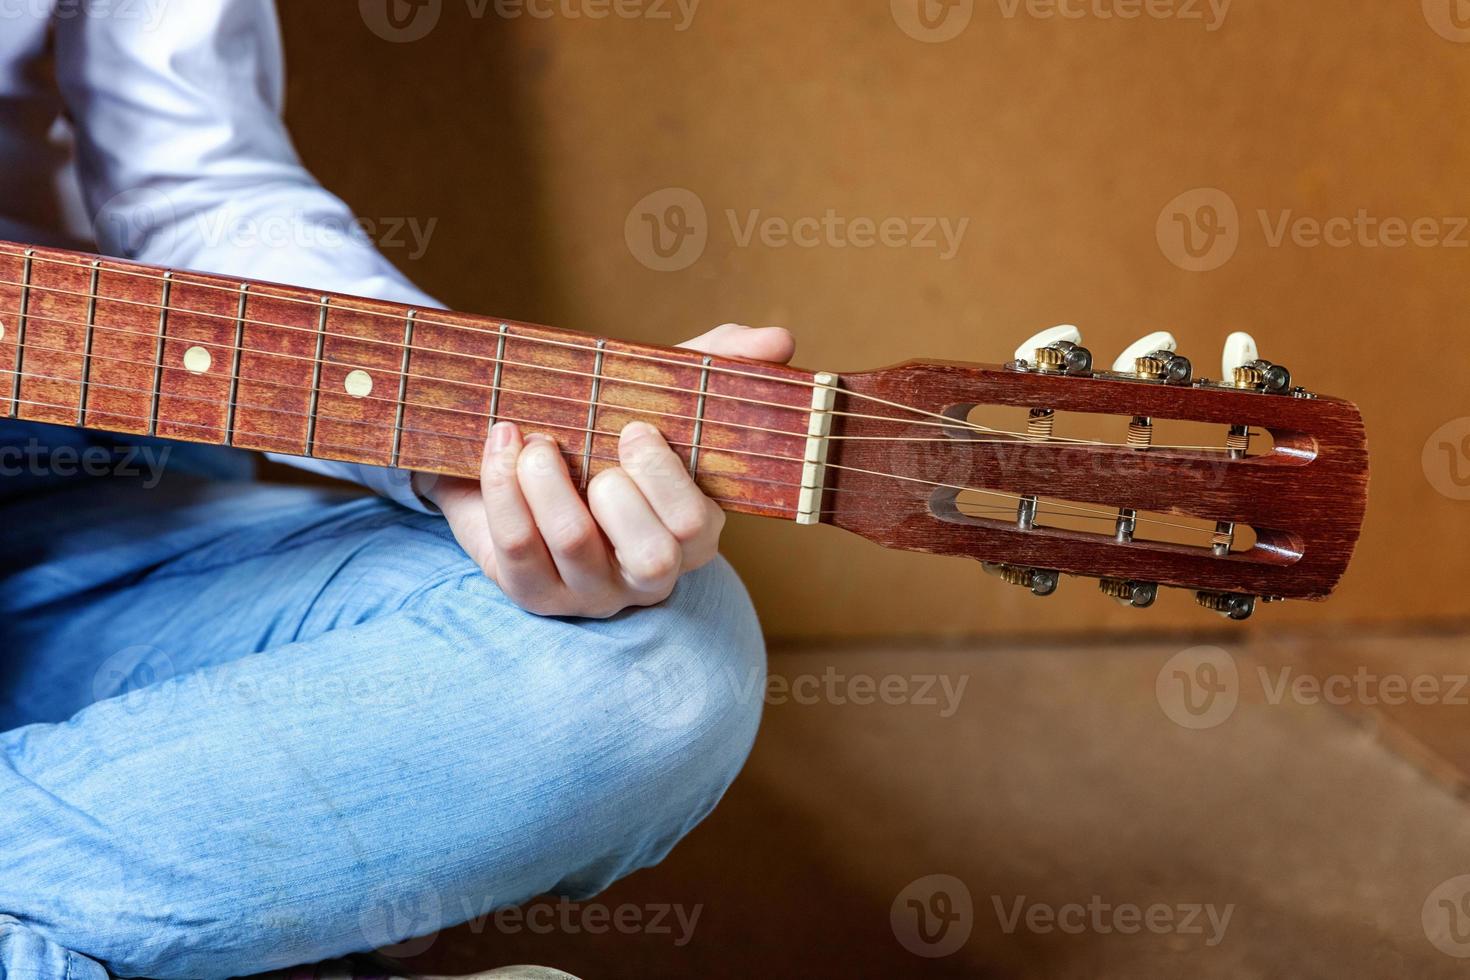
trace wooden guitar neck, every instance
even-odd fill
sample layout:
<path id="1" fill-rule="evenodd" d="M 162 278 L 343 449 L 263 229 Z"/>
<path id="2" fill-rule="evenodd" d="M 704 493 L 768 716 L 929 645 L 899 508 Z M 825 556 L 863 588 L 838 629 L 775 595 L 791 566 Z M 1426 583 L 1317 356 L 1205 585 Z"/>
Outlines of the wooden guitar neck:
<path id="1" fill-rule="evenodd" d="M 0 414 L 10 418 L 466 477 L 478 476 L 486 433 L 499 420 L 554 437 L 583 489 L 598 471 L 618 465 L 618 435 L 635 420 L 658 427 L 705 493 L 729 510 L 811 524 L 832 523 L 891 548 L 978 559 L 1008 582 L 1050 595 L 1063 574 L 1098 578 L 1105 594 L 1131 605 L 1150 606 L 1160 585 L 1197 590 L 1204 605 L 1237 619 L 1251 614 L 1256 597 L 1322 599 L 1335 589 L 1353 554 L 1366 507 L 1368 456 L 1361 415 L 1353 404 L 1295 388 L 1286 369 L 1258 358 L 1247 335 L 1232 337 L 1239 363 L 1217 382 L 1198 377 L 1169 334 L 1152 335 L 1110 371 L 1096 370 L 1074 327 L 1054 328 L 1006 366 L 921 361 L 842 376 L 605 339 L 539 326 L 218 276 L 156 268 L 71 252 L 0 243 Z M 1065 414 L 1115 417 L 1127 440 L 1074 438 L 1057 418 Z M 1202 445 L 1162 445 L 1153 436 L 1156 419 L 1203 423 L 1218 430 Z M 978 424 L 969 415 L 983 405 L 1009 415 L 1000 426 Z"/>
<path id="2" fill-rule="evenodd" d="M 630 421 L 644 420 L 661 429 L 705 492 L 729 510 L 795 520 L 802 515 L 802 485 L 814 398 L 814 375 L 782 366 L 705 356 L 686 350 L 611 341 L 545 327 L 218 276 L 162 269 L 73 252 L 0 243 L 0 414 L 19 419 L 465 477 L 477 477 L 486 433 L 494 421 L 511 421 L 556 439 L 579 483 L 617 463 L 618 434 Z"/>

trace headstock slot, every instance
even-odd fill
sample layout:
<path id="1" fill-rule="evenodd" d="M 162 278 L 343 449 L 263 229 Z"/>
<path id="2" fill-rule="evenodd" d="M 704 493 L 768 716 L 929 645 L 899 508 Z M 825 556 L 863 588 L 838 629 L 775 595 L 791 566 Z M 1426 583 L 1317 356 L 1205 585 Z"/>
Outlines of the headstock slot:
<path id="1" fill-rule="evenodd" d="M 963 418 L 965 425 L 945 429 L 944 434 L 951 438 L 960 439 L 985 437 L 986 432 L 976 432 L 974 426 L 996 434 L 1012 433 L 1018 438 L 1026 436 L 1030 419 L 1030 409 L 1041 406 L 1016 407 L 1007 405 L 981 404 L 948 406 L 945 414 Z M 1053 431 L 1055 440 L 1119 444 L 1126 443 L 1130 423 L 1135 416 L 1127 414 L 1062 411 L 1053 409 Z M 1210 452 L 1225 451 L 1230 440 L 1231 425 L 1174 418 L 1152 418 L 1152 452 L 1170 451 L 1172 447 L 1197 447 Z M 1275 436 L 1263 427 L 1249 427 L 1247 459 L 1270 455 L 1276 448 Z"/>
<path id="2" fill-rule="evenodd" d="M 1133 515 L 1132 543 L 1139 547 L 1183 548 L 1195 554 L 1213 550 L 1217 529 L 1217 522 L 1185 515 L 1137 510 Z M 1116 540 L 1118 508 L 1101 508 L 1096 505 L 1041 496 L 1037 501 L 1037 517 L 1033 534 L 1077 534 Z M 931 500 L 931 507 L 940 519 L 981 524 L 1001 530 L 1015 530 L 1017 506 L 1016 500 L 976 490 L 937 490 Z M 1256 548 L 1260 537 L 1250 524 L 1237 524 L 1227 552 L 1230 556 L 1249 557 Z M 1272 541 L 1277 543 L 1269 552 L 1250 558 L 1279 564 L 1294 562 L 1301 557 L 1291 549 L 1281 550 L 1281 532 L 1266 531 L 1263 548 Z"/>

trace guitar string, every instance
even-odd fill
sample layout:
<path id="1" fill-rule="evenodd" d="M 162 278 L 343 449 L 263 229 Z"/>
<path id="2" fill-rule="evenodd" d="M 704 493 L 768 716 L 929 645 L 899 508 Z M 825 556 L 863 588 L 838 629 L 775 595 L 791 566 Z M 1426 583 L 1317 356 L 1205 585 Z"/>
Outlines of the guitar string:
<path id="1" fill-rule="evenodd" d="M 659 417 L 766 433 L 806 441 L 810 434 L 699 416 L 691 416 L 608 402 L 598 399 L 598 409 L 635 412 Z M 1003 439 L 979 439 L 955 436 L 933 437 L 828 435 L 829 439 L 844 441 L 880 441 L 1023 445 L 1036 445 L 1039 441 L 1027 434 L 994 430 L 991 434 L 1008 436 Z M 145 361 L 97 353 L 83 353 L 64 348 L 45 347 L 28 341 L 25 345 L 26 351 L 41 351 L 81 359 L 97 359 L 152 369 L 160 367 L 157 361 Z M 449 412 L 482 419 L 494 419 L 494 414 L 449 406 L 432 405 L 370 395 L 350 396 L 359 401 L 369 401 L 394 406 Z M 593 404 L 587 399 L 502 386 L 474 386 L 483 390 L 498 391 L 502 395 L 516 395 L 571 403 L 586 408 Z M 248 348 L 234 348 L 221 344 L 200 344 L 224 350 L 309 361 L 315 359 Z M 130 331 L 98 323 L 91 326 L 96 330 L 158 340 L 158 334 Z M 237 372 L 238 383 L 267 385 L 295 389 L 299 385 L 241 376 Z M 1156 444 L 1149 447 L 1154 450 L 1227 451 L 1213 447 Z M 1085 442 L 1084 445 L 1106 448 L 1132 448 L 1125 445 Z M 350 362 L 330 361 L 333 367 L 354 368 L 359 366 Z M 1061 445 L 1072 445 L 1074 441 L 1055 437 L 1048 441 Z M 408 375 L 410 380 L 441 380 L 417 375 Z M 78 321 L 58 321 L 72 326 L 86 326 Z M 604 385 L 623 383 L 619 380 L 604 378 Z M 57 322 L 56 318 L 34 317 L 34 319 Z M 178 371 L 179 367 L 163 366 L 163 370 Z M 191 342 L 179 339 L 180 344 Z"/>
<path id="2" fill-rule="evenodd" d="M 478 419 L 513 422 L 521 424 L 617 438 L 621 433 L 538 419 L 521 419 L 502 413 L 496 415 L 414 402 L 403 402 L 405 407 L 462 414 Z M 160 397 L 203 402 L 212 405 L 273 412 L 299 418 L 309 418 L 313 415 L 272 406 L 250 404 L 236 400 L 232 402 L 160 391 Z M 152 394 L 151 390 L 103 383 L 90 378 L 84 383 L 80 378 L 37 374 L 26 370 L 22 380 L 49 381 L 90 389 L 95 388 Z M 82 355 L 65 349 L 27 345 L 29 350 L 152 368 L 153 363 L 100 354 Z M 724 448 L 701 442 L 698 446 L 702 451 L 736 454 L 795 463 L 804 463 L 803 457 L 791 457 L 740 449 Z M 384 431 L 423 434 L 444 437 L 472 439 L 458 434 L 395 424 L 383 427 Z M 627 406 L 598 402 L 601 408 L 622 410 L 641 415 L 664 416 L 689 420 L 693 417 L 673 415 Z M 241 378 L 239 383 L 302 390 L 300 385 L 260 378 Z M 1022 445 L 1013 439 L 967 439 L 950 440 L 967 445 L 987 444 Z M 722 423 L 739 428 L 749 428 L 806 441 L 808 436 L 734 423 Z M 395 406 L 400 403 L 389 399 L 359 398 L 344 393 L 329 393 L 332 397 L 374 402 Z M 502 388 L 502 394 L 518 394 L 536 398 L 556 398 L 560 396 Z M 320 420 L 360 424 L 370 420 L 346 419 L 318 413 L 313 416 Z M 670 445 L 694 449 L 696 444 L 673 441 L 664 436 Z M 165 371 L 178 373 L 188 368 L 164 367 Z M 211 377 L 203 380 L 220 381 L 225 380 Z M 587 405 L 585 401 L 564 399 Z M 483 438 L 475 437 L 472 441 L 483 442 Z M 843 437 L 827 436 L 832 440 Z"/>
<path id="3" fill-rule="evenodd" d="M 102 269 L 103 258 L 99 256 L 94 262 L 75 262 L 34 254 L 34 250 L 25 250 L 33 254 L 0 252 L 13 258 L 90 271 L 97 268 L 112 274 L 125 275 L 157 282 L 171 281 L 175 284 L 217 291 L 238 296 L 245 285 L 268 289 L 297 289 L 301 287 L 278 286 L 241 280 L 238 285 L 227 286 L 214 283 L 190 281 L 182 277 L 210 275 L 205 273 L 176 272 L 166 277 L 140 269 L 126 268 L 124 260 L 111 260 L 112 265 Z M 711 371 L 798 386 L 811 390 L 836 387 L 793 378 L 775 377 L 759 372 L 723 367 L 710 366 Z M 498 331 L 415 315 L 415 322 L 473 333 L 483 336 L 499 336 Z M 597 351 L 596 346 L 572 341 L 561 341 L 548 338 L 519 336 L 513 339 L 568 348 L 590 353 Z M 697 366 L 676 359 L 628 351 L 606 351 L 610 354 L 683 367 Z M 937 418 L 945 418 L 941 414 L 873 396 L 849 391 L 847 393 L 867 400 Z M 254 296 L 315 308 L 321 305 L 320 300 L 255 292 Z M 338 306 L 339 310 L 396 321 L 404 321 L 408 315 Z M 156 310 L 160 307 L 138 301 L 102 297 L 103 301 L 126 303 Z M 0 284 L 65 292 L 72 292 L 32 284 L 3 280 Z M 307 328 L 256 321 L 258 325 L 314 332 Z M 185 313 L 234 320 L 226 314 L 212 314 L 201 311 L 180 310 Z M 390 341 L 368 340 L 364 338 L 350 338 L 385 344 L 401 350 L 403 345 Z M 440 351 L 456 356 L 480 359 L 477 355 Z M 443 317 L 449 311 L 429 311 Z M 73 294 L 91 298 L 91 292 Z M 375 302 L 364 298 L 355 298 L 360 301 Z"/>
<path id="4" fill-rule="evenodd" d="M 1102 512 L 1087 512 L 1065 513 L 1044 506 L 1038 509 L 1038 517 L 1092 521 L 1109 524 L 1116 520 L 1115 515 Z M 986 513 L 1014 513 L 1014 506 L 984 505 L 966 501 L 955 501 L 955 507 L 962 515 L 987 519 Z M 709 496 L 715 503 L 766 508 L 795 515 L 799 508 L 779 503 L 729 497 Z M 737 483 L 763 484 L 781 488 L 798 488 L 798 484 L 753 477 L 721 474 L 717 477 Z M 877 507 L 854 510 L 824 509 L 817 512 L 820 516 L 893 514 L 894 508 Z M 1211 529 L 1139 518 L 1138 524 L 1153 524 L 1208 536 Z M 828 487 L 824 492 L 876 498 L 885 496 L 883 492 L 853 488 Z M 67 406 L 22 399 L 21 404 L 35 407 L 67 410 Z M 201 423 L 169 422 L 183 427 L 219 431 L 219 427 Z M 108 418 L 147 421 L 143 417 L 107 412 L 98 412 Z M 359 446 L 319 441 L 317 445 L 333 448 L 358 450 Z M 424 456 L 418 458 L 437 463 L 455 464 L 461 461 L 442 457 Z M 263 438 L 279 438 L 270 434 L 236 430 L 236 434 Z M 594 453 L 591 458 L 600 461 L 616 463 L 618 458 Z M 975 493 L 990 494 L 1012 499 L 1020 499 L 1000 492 L 975 489 Z M 582 453 L 564 453 L 579 459 Z"/>
<path id="5" fill-rule="evenodd" d="M 829 468 L 877 477 L 916 483 L 938 489 L 948 489 L 979 494 L 1017 502 L 1024 499 L 1022 495 L 940 482 L 851 466 L 828 463 Z M 195 396 L 171 396 L 218 406 L 232 404 L 236 407 L 298 417 L 309 417 L 304 414 L 271 407 L 227 402 Z M 1064 509 L 1076 515 L 1091 516 L 1098 519 L 1116 520 L 1117 513 L 1054 502 L 1051 507 Z M 728 450 L 705 446 L 701 453 L 727 453 L 750 456 L 791 463 L 802 463 L 801 459 L 735 450 Z M 426 435 L 482 445 L 482 438 L 430 430 L 410 430 Z M 1152 518 L 1139 517 L 1138 522 L 1203 533 L 1202 529 Z M 318 419 L 372 427 L 381 431 L 392 431 L 396 428 L 361 420 L 352 420 L 318 416 Z M 803 484 L 766 480 L 759 481 L 793 489 L 816 489 L 824 492 L 840 492 L 842 488 L 824 487 L 808 487 Z M 67 405 L 12 398 L 13 403 L 63 410 L 69 413 L 73 410 Z M 98 416 L 136 421 L 152 422 L 149 417 L 102 411 L 97 411 Z M 612 438 L 618 434 L 592 429 L 551 425 L 546 427 L 563 429 L 570 432 L 601 434 Z M 222 431 L 224 427 L 164 420 L 170 424 L 212 431 Z M 98 386 L 132 393 L 153 395 L 151 390 L 112 385 Z M 424 458 L 434 462 L 461 464 L 463 460 L 429 456 Z M 729 474 L 707 474 L 720 478 L 742 481 L 757 479 Z M 72 379 L 44 376 L 40 379 L 77 385 L 81 382 Z M 234 430 L 235 434 L 268 438 L 282 438 L 268 433 L 241 432 Z M 321 443 L 336 448 L 362 450 L 361 446 Z M 576 458 L 585 454 L 564 451 L 566 455 Z M 527 426 L 544 426 L 539 422 L 526 422 Z M 617 461 L 612 457 L 594 456 L 609 461 Z M 686 444 L 677 444 L 684 448 L 694 448 Z"/>
<path id="6" fill-rule="evenodd" d="M 240 318 L 232 315 L 147 303 L 140 301 L 99 296 L 99 302 L 139 306 L 152 311 L 156 310 L 307 333 L 387 346 L 401 353 L 406 349 L 404 345 L 394 341 L 327 333 L 306 327 Z M 830 385 L 818 385 L 814 381 L 768 375 L 763 373 L 708 365 L 711 372 L 751 378 L 776 383 L 799 386 L 809 391 L 822 389 L 842 392 L 849 396 L 942 420 L 949 426 L 971 424 L 963 420 L 952 420 L 943 414 Z M 178 285 L 222 291 L 238 297 L 242 292 L 241 288 L 189 281 L 179 277 L 200 274 L 184 272 L 172 278 L 111 268 L 104 271 L 135 276 L 160 282 L 170 281 Z M 596 345 L 521 335 L 508 335 L 508 339 L 566 348 L 594 355 L 599 349 Z M 706 365 L 628 351 L 604 350 L 603 353 L 702 371 Z M 500 332 L 415 315 L 413 322 L 474 333 L 482 337 L 499 338 Z M 64 294 L 92 299 L 92 293 L 9 280 L 0 280 L 0 285 Z M 407 349 L 491 363 L 495 360 L 483 356 L 410 344 Z M 330 308 L 340 311 L 407 322 L 408 316 L 338 305 Z M 255 292 L 250 294 L 256 297 L 322 309 L 321 301 Z M 75 263 L 33 256 L 32 260 L 91 271 L 92 263 Z M 775 403 L 766 403 L 731 395 L 717 395 L 737 400 L 770 405 L 774 407 L 802 411 L 806 408 Z M 670 390 L 693 394 L 693 390 L 658 386 Z M 242 281 L 242 285 L 254 285 L 258 288 L 273 288 L 266 284 L 246 283 Z M 10 253 L 0 252 L 13 258 L 24 258 Z"/>
<path id="7" fill-rule="evenodd" d="M 798 509 L 789 505 L 751 500 L 710 496 L 715 503 L 762 507 L 795 514 Z M 956 506 L 963 515 L 979 517 L 982 512 L 1010 513 L 1014 508 L 1002 505 L 986 505 L 957 501 Z M 752 477 L 730 475 L 721 477 L 735 482 L 765 484 L 783 488 L 795 488 L 797 484 Z M 1112 521 L 1111 517 L 1102 516 L 1092 517 L 1079 514 L 1063 514 L 1042 508 L 1037 515 L 1083 520 Z M 826 488 L 828 493 L 842 492 L 857 496 L 882 497 L 882 492 L 853 488 Z M 22 399 L 21 404 L 35 407 L 67 409 L 67 406 Z M 219 428 L 200 423 L 169 422 L 174 425 L 217 431 Z M 111 418 L 146 421 L 143 417 L 108 412 L 99 414 Z M 344 449 L 359 449 L 360 447 L 339 443 L 320 442 L 319 445 Z M 433 462 L 453 464 L 460 461 L 439 457 L 426 456 L 420 458 Z M 823 516 L 855 513 L 834 509 L 825 509 L 817 512 Z M 892 513 L 891 509 L 874 508 L 856 512 L 861 514 Z M 618 458 L 594 453 L 591 458 L 606 462 L 618 462 Z M 238 431 L 238 434 L 263 438 L 277 438 L 269 434 Z M 1172 525 L 1183 529 L 1207 533 L 1206 529 Z M 138 435 L 135 433 L 118 433 L 122 435 Z"/>
<path id="8" fill-rule="evenodd" d="M 157 332 L 134 331 L 101 323 L 38 315 L 27 312 L 23 315 L 26 321 L 47 322 L 144 338 L 157 342 L 161 340 L 241 354 L 248 353 L 264 356 L 316 363 L 316 358 L 275 351 L 269 351 L 218 342 L 162 336 Z M 600 378 L 603 384 L 625 384 L 684 394 L 694 394 L 810 414 L 813 409 L 694 389 L 687 389 L 630 379 L 612 378 L 602 375 L 498 358 L 476 358 L 488 363 L 586 378 Z M 404 375 L 392 368 L 372 366 L 346 361 L 332 360 L 333 366 L 383 373 L 399 374 L 408 379 L 455 385 L 485 391 L 508 393 L 572 402 L 581 405 L 590 405 L 589 400 L 507 388 L 501 386 L 409 373 Z M 941 424 L 924 421 L 828 410 L 830 415 L 883 421 L 903 425 L 949 428 L 959 427 L 988 434 L 1009 436 L 1018 441 L 1035 442 L 1028 433 L 997 429 L 957 419 Z M 786 431 L 704 417 L 703 423 L 758 430 L 799 439 L 807 439 L 807 433 Z M 1126 444 L 1064 437 L 1052 437 L 1047 441 L 1058 444 L 1112 448 L 1130 448 Z M 1225 453 L 1230 450 L 1220 446 L 1174 445 L 1159 445 L 1150 448 L 1161 450 Z M 833 438 L 864 438 L 897 441 L 925 441 L 919 437 L 839 437 Z M 107 356 L 50 348 L 56 352 L 79 358 Z M 664 417 L 701 421 L 691 416 L 649 411 Z M 488 414 L 461 409 L 443 408 L 439 410 L 462 412 L 487 418 Z M 631 407 L 600 403 L 602 407 L 638 410 Z M 398 404 L 396 400 L 366 396 L 372 400 Z M 155 367 L 152 362 L 128 361 L 139 366 Z M 415 347 L 409 347 L 415 351 L 450 353 Z M 0 311 L 16 317 L 23 316 L 19 311 Z M 326 334 L 350 340 L 359 340 L 348 335 Z M 23 345 L 28 349 L 44 349 L 27 342 Z M 931 441 L 944 441 L 955 437 L 934 437 Z M 177 311 L 190 314 L 194 311 Z"/>
<path id="9" fill-rule="evenodd" d="M 946 427 L 962 426 L 985 430 L 985 427 L 936 412 L 831 385 L 818 385 L 811 381 L 769 376 L 758 372 L 711 366 L 710 371 L 799 386 L 813 391 L 819 388 L 841 391 L 849 396 L 941 420 Z M 133 300 L 94 297 L 91 291 L 83 293 L 0 279 L 0 284 L 66 293 L 107 302 L 115 302 L 141 306 L 150 310 L 170 308 Z M 317 334 L 321 332 L 309 328 L 258 321 L 245 321 L 238 317 L 183 309 L 177 309 L 182 313 L 240 322 L 251 322 L 257 325 Z M 415 315 L 415 322 L 465 331 L 486 337 L 500 337 L 500 332 Z M 268 285 L 242 282 L 240 286 L 223 286 L 218 284 L 186 281 L 175 275 L 171 282 L 193 287 L 210 289 L 238 296 L 245 285 L 255 285 L 259 288 L 273 288 Z M 518 336 L 510 339 L 563 347 L 594 354 L 599 349 L 594 345 L 536 337 Z M 627 351 L 607 350 L 606 354 L 635 358 L 687 368 L 697 367 L 679 360 Z M 81 263 L 31 255 L 30 260 L 91 271 L 101 268 L 100 261 Z M 254 296 L 316 308 L 322 305 L 319 301 L 296 297 L 275 295 L 256 292 Z M 114 266 L 104 270 L 114 274 L 127 275 L 159 282 L 170 281 L 164 276 Z M 338 306 L 338 310 L 399 321 L 405 321 L 408 315 Z M 432 350 L 438 353 L 484 361 L 492 360 L 478 355 L 409 346 L 409 350 Z M 400 352 L 404 351 L 404 345 L 389 341 L 338 335 L 361 342 L 385 344 Z M 27 258 L 27 256 L 1 252 L 13 258 Z M 792 409 L 797 407 L 770 403 L 776 407 Z M 888 421 L 898 421 L 879 416 L 868 416 Z M 684 393 L 695 393 L 686 389 Z"/>
<path id="10" fill-rule="evenodd" d="M 481 355 L 476 355 L 413 344 L 407 346 L 394 342 L 259 320 L 180 307 L 155 305 L 128 300 L 98 297 L 99 302 L 140 306 L 148 310 L 223 320 L 231 322 L 286 330 L 330 338 L 391 347 L 397 354 L 419 352 L 473 360 L 481 364 L 498 364 L 583 378 L 596 377 L 593 373 Z M 932 422 L 834 410 L 831 414 L 849 417 L 941 428 L 961 427 L 989 433 L 1025 437 L 1024 433 L 991 428 L 977 423 L 892 402 L 837 387 L 816 385 L 811 383 L 715 368 L 709 369 L 788 384 L 801 384 L 811 390 L 823 388 L 944 420 Z M 683 394 L 703 394 L 708 398 L 715 398 L 797 412 L 810 412 L 810 407 L 765 401 L 744 396 L 665 385 L 633 379 L 603 379 L 616 382 Z M 169 338 L 205 347 L 310 361 L 315 359 L 299 355 L 241 347 L 221 342 L 191 339 Z M 474 382 L 410 373 L 408 378 L 482 389 L 494 387 Z M 86 321 L 37 315 L 26 311 L 24 319 L 81 327 L 87 327 Z M 506 334 L 508 340 L 569 346 L 581 351 L 595 353 L 598 348 Z M 28 289 L 92 299 L 91 293 L 32 284 Z M 1055 437 L 1055 441 L 1086 445 L 1123 446 L 1100 441 Z M 697 371 L 705 370 L 702 364 L 649 358 Z M 157 332 L 130 331 L 108 326 L 113 331 L 154 339 Z M 1161 446 L 1156 448 L 1196 449 L 1203 451 L 1224 452 L 1220 447 Z M 338 361 L 334 363 L 375 371 L 395 371 L 391 369 Z M 499 331 L 473 331 L 484 336 L 499 339 Z M 0 279 L 0 285 L 24 287 L 23 283 Z M 335 306 L 340 311 L 363 313 L 371 312 Z M 16 311 L 2 311 L 18 318 L 23 315 Z M 630 353 L 608 350 L 603 353 L 634 355 Z M 432 322 L 417 317 L 415 323 Z"/>

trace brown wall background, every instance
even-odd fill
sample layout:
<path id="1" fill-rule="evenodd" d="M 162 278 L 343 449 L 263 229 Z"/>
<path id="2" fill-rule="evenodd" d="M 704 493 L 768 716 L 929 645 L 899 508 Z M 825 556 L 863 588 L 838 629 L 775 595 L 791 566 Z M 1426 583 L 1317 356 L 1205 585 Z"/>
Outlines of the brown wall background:
<path id="1" fill-rule="evenodd" d="M 441 0 L 438 24 L 418 41 L 391 43 L 369 28 L 376 0 L 282 4 L 292 72 L 289 118 L 309 166 L 368 219 L 437 221 L 422 257 L 390 244 L 385 250 L 416 280 L 454 307 L 666 344 L 726 321 L 787 325 L 798 333 L 803 365 L 855 371 L 919 356 L 1000 362 L 1036 328 L 1076 321 L 1101 360 L 1152 329 L 1171 329 L 1209 374 L 1229 330 L 1248 329 L 1309 388 L 1356 399 L 1365 411 L 1375 457 L 1369 520 L 1354 567 L 1332 603 L 1268 608 L 1252 627 L 1461 619 L 1470 611 L 1470 503 L 1453 499 L 1451 457 L 1436 446 L 1470 431 L 1431 435 L 1470 413 L 1466 389 L 1470 232 L 1459 231 L 1460 247 L 1271 247 L 1259 217 L 1447 218 L 1470 215 L 1470 42 L 1448 17 L 1455 0 L 1343 4 L 1334 0 L 1237 0 L 1214 31 L 1206 0 L 1164 4 L 1205 19 L 1093 17 L 1098 0 L 1072 0 L 1084 18 L 1043 17 L 1003 0 L 960 3 L 949 16 L 972 19 L 954 40 L 926 44 L 904 32 L 888 0 L 703 0 L 685 31 L 673 0 L 657 4 L 674 18 L 570 18 L 564 11 L 597 9 L 597 0 L 556 0 L 551 18 L 505 17 L 476 0 Z M 1170 593 L 1148 614 L 1120 609 L 1077 580 L 1046 604 L 988 578 L 972 563 L 885 552 L 835 530 L 736 519 L 725 548 L 745 576 L 773 638 L 1216 628 L 1185 593 Z M 738 246 L 725 215 L 762 216 L 937 217 L 970 221 L 957 256 L 944 262 L 934 249 Z M 699 262 L 676 273 L 648 270 L 624 242 L 624 222 L 639 199 L 668 186 L 694 190 L 709 212 L 709 245 Z M 1170 262 L 1155 233 L 1166 204 L 1193 188 L 1220 188 L 1239 208 L 1238 251 L 1215 271 L 1187 272 Z"/>

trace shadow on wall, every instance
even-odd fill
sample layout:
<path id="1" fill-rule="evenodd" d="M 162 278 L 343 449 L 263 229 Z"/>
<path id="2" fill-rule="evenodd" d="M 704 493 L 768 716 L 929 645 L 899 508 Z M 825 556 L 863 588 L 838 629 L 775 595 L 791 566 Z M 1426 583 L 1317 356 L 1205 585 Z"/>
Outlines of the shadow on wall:
<path id="1" fill-rule="evenodd" d="M 529 127 L 526 86 L 543 72 L 550 51 L 510 30 L 469 23 L 470 12 L 458 4 L 444 5 L 431 30 L 413 27 L 413 17 L 375 23 L 354 4 L 280 4 L 288 61 L 287 120 L 309 169 L 348 202 L 383 253 L 420 286 L 457 310 L 512 311 L 520 319 L 545 319 L 549 255 L 543 238 L 548 224 L 540 218 L 543 189 Z M 431 10 L 387 0 L 385 10 Z"/>

